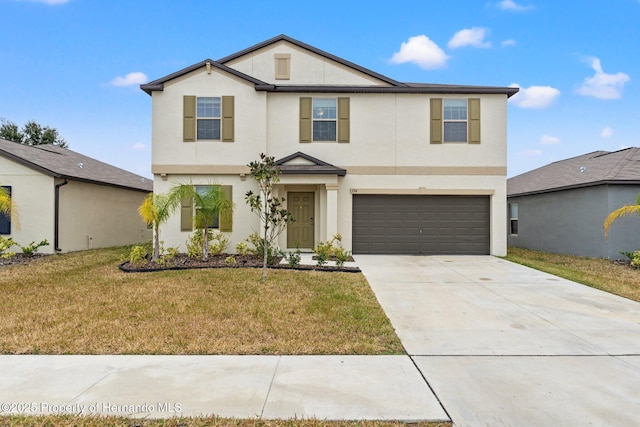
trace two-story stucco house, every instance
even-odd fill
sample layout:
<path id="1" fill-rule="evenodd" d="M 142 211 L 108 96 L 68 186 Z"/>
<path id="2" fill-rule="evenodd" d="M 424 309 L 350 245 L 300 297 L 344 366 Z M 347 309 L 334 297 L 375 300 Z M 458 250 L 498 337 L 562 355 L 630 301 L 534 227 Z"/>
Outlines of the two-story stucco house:
<path id="1" fill-rule="evenodd" d="M 402 83 L 291 38 L 281 35 L 216 61 L 208 59 L 141 86 L 152 98 L 152 165 L 155 192 L 164 193 L 177 183 L 191 182 L 195 185 L 222 185 L 235 204 L 233 218 L 214 225 L 229 233 L 232 245 L 244 240 L 261 225 L 244 201 L 245 193 L 258 187 L 249 174 L 248 164 L 264 153 L 277 159 L 283 173 L 277 190 L 296 219 L 280 237 L 280 248 L 310 248 L 340 232 L 345 247 L 356 253 L 441 254 L 505 254 L 507 118 L 507 99 L 517 92 L 517 88 Z M 160 229 L 165 246 L 184 245 L 192 229 L 192 206 L 185 206 Z"/>

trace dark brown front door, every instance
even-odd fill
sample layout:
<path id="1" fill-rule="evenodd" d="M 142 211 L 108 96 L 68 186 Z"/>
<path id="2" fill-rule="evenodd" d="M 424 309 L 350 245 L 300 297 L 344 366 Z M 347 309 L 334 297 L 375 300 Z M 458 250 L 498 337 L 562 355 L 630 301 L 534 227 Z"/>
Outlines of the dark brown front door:
<path id="1" fill-rule="evenodd" d="M 301 248 L 313 248 L 315 243 L 314 238 L 314 193 L 310 192 L 289 192 L 287 199 L 289 212 L 291 212 L 295 221 L 289 224 L 287 228 L 287 247 L 292 248 L 298 246 Z"/>

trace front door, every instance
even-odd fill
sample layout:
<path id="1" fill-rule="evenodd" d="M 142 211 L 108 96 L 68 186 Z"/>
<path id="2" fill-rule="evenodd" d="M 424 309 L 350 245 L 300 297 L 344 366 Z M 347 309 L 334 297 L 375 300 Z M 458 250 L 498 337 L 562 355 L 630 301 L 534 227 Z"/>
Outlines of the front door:
<path id="1" fill-rule="evenodd" d="M 287 247 L 292 248 L 298 246 L 301 248 L 314 248 L 314 193 L 310 192 L 288 192 L 288 211 L 291 212 L 295 221 L 289 224 L 287 228 Z"/>

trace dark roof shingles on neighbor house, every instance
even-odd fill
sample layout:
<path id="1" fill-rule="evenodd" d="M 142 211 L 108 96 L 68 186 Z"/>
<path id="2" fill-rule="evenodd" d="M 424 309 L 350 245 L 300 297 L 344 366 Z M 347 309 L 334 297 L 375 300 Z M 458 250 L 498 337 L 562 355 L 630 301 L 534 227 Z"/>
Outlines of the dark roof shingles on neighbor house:
<path id="1" fill-rule="evenodd" d="M 612 152 L 598 151 L 553 163 L 508 179 L 507 184 L 507 192 L 508 196 L 524 195 L 540 193 L 605 184 L 640 184 L 640 148 L 634 147 Z"/>
<path id="2" fill-rule="evenodd" d="M 56 178 L 69 179 L 148 192 L 153 191 L 153 184 L 151 180 L 67 149 L 52 145 L 29 146 L 5 140 L 0 138 L 0 155 L 45 174 Z"/>

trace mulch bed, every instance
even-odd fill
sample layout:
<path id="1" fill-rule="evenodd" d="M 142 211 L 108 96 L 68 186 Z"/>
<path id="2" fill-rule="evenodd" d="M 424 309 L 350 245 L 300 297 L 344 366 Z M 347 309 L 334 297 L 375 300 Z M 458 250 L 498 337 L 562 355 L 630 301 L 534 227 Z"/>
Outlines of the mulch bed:
<path id="1" fill-rule="evenodd" d="M 22 254 L 16 254 L 9 257 L 0 257 L 0 267 L 8 266 L 10 265 L 14 265 L 27 264 L 41 259 L 49 255 L 41 254 L 37 253 L 31 256 L 27 256 Z"/>
<path id="2" fill-rule="evenodd" d="M 166 260 L 162 263 L 150 262 L 134 265 L 127 261 L 119 265 L 120 270 L 124 272 L 146 272 L 174 270 L 213 268 L 262 268 L 263 264 L 262 258 L 252 255 L 223 254 L 210 256 L 208 261 L 189 257 L 185 254 L 180 254 L 170 259 Z M 345 272 L 362 272 L 358 267 L 339 267 L 331 265 L 318 266 L 316 265 L 306 265 L 290 266 L 287 264 L 279 264 L 282 258 L 278 258 L 275 264 L 268 267 L 272 269 L 288 269 L 312 271 Z M 230 256 L 235 259 L 235 263 L 228 263 L 227 260 Z"/>

